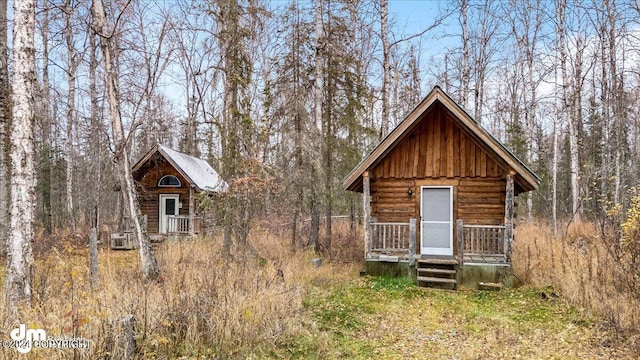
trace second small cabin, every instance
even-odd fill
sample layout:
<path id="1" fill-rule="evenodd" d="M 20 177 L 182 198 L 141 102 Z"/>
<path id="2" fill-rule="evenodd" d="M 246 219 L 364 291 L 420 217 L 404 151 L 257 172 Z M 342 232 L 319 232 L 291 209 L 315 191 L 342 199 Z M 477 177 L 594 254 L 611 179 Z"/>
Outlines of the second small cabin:
<path id="1" fill-rule="evenodd" d="M 172 149 L 162 145 L 156 145 L 145 154 L 132 168 L 132 174 L 136 184 L 137 194 L 146 229 L 152 241 L 159 241 L 168 236 L 188 236 L 201 233 L 202 219 L 197 212 L 195 200 L 197 194 L 204 191 L 213 192 L 219 192 L 226 191 L 228 187 L 226 183 L 210 165 L 207 161 Z M 130 238 L 126 224 L 121 233 L 112 235 L 112 249 L 130 249 L 136 246 Z"/>

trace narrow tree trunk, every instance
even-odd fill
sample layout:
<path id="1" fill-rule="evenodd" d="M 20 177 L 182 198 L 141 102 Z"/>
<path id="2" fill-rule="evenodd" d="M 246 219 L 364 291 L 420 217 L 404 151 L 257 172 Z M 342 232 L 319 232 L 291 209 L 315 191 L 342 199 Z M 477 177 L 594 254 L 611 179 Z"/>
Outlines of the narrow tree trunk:
<path id="1" fill-rule="evenodd" d="M 98 270 L 98 260 L 97 229 L 94 222 L 94 227 L 90 230 L 89 239 L 90 261 L 90 282 L 92 288 L 97 288 L 99 279 Z M 97 222 L 97 218 L 93 221 Z"/>
<path id="2" fill-rule="evenodd" d="M 303 240 L 297 241 L 297 237 L 303 238 L 298 233 L 298 224 L 301 212 L 304 205 L 304 180 L 307 176 L 304 167 L 303 149 L 304 131 L 303 117 L 304 115 L 304 102 L 300 100 L 300 92 L 301 88 L 300 79 L 301 68 L 300 49 L 301 45 L 300 36 L 300 8 L 296 4 L 296 15 L 295 34 L 293 54 L 295 58 L 293 74 L 294 80 L 294 132 L 294 150 L 293 157 L 296 168 L 295 171 L 296 175 L 293 180 L 296 190 L 292 230 L 291 247 L 294 252 L 298 245 L 303 250 Z"/>
<path id="3" fill-rule="evenodd" d="M 10 139 L 8 135 L 10 130 L 11 118 L 11 91 L 9 79 L 8 64 L 8 48 L 7 25 L 7 0 L 0 0 L 0 255 L 4 254 L 8 235 L 9 223 L 9 184 L 10 174 L 9 147 L 8 143 Z"/>
<path id="4" fill-rule="evenodd" d="M 96 163 L 95 169 L 96 187 L 95 186 L 96 196 L 94 206 L 96 210 L 96 228 L 100 230 L 100 214 L 102 202 L 103 188 L 102 184 L 103 172 L 102 164 L 103 162 L 103 146 L 102 135 L 103 123 L 99 116 L 98 94 L 96 82 L 97 82 L 97 75 L 98 61 L 96 55 L 97 47 L 95 35 L 92 31 L 89 31 L 89 86 L 90 108 L 91 140 L 91 145 L 94 160 Z"/>
<path id="5" fill-rule="evenodd" d="M 322 122 L 322 111 L 323 89 L 323 22 L 322 18 L 323 10 L 323 0 L 317 0 L 315 6 L 315 31 L 314 35 L 315 47 L 315 65 L 314 72 L 315 76 L 314 85 L 314 120 L 316 125 L 320 130 Z"/>
<path id="6" fill-rule="evenodd" d="M 319 240 L 320 218 L 320 214 L 318 201 L 316 200 L 314 194 L 310 206 L 311 208 L 310 237 L 309 246 L 313 246 L 315 253 L 321 253 L 321 248 Z"/>
<path id="7" fill-rule="evenodd" d="M 11 125 L 11 169 L 9 237 L 7 243 L 7 266 L 5 290 L 7 315 L 10 319 L 16 316 L 19 302 L 30 306 L 32 269 L 33 260 L 32 255 L 33 228 L 35 205 L 35 180 L 33 128 L 35 103 L 34 99 L 36 78 L 35 69 L 35 0 L 24 0 L 14 2 L 13 63 L 20 65 L 13 68 L 13 121 Z"/>
<path id="8" fill-rule="evenodd" d="M 444 74 L 444 83 L 445 91 L 446 93 L 450 93 L 450 86 L 449 71 L 448 73 L 449 67 L 449 59 L 448 54 L 445 54 L 444 59 L 444 67 L 445 65 Z"/>
<path id="9" fill-rule="evenodd" d="M 468 42 L 469 44 L 468 25 L 467 15 L 468 5 L 467 0 L 462 0 L 461 3 L 462 29 L 462 43 L 463 47 L 462 52 L 462 63 L 461 86 L 461 100 L 462 106 L 465 110 L 468 109 L 468 104 L 469 84 L 470 80 L 469 57 Z"/>
<path id="10" fill-rule="evenodd" d="M 609 123 L 610 113 L 608 104 L 609 88 L 607 82 L 609 75 L 607 72 L 607 48 L 606 43 L 607 35 L 604 26 L 600 29 L 601 43 L 601 59 L 601 87 L 600 91 L 601 113 L 601 120 L 602 134 L 600 144 L 601 151 L 600 152 L 601 161 L 600 168 L 600 189 L 599 204 L 602 206 L 600 216 L 604 217 L 607 211 L 607 187 L 609 175 L 609 150 L 610 132 Z"/>
<path id="11" fill-rule="evenodd" d="M 327 71 L 328 75 L 326 85 L 326 109 L 323 114 L 325 119 L 323 128 L 324 146 L 324 185 L 325 219 L 325 232 L 324 251 L 330 256 L 332 237 L 332 222 L 333 190 L 332 184 L 333 176 L 333 121 L 334 87 L 333 74 L 336 70 L 337 66 L 333 60 L 333 55 L 330 51 L 326 53 Z M 328 28 L 331 29 L 331 8 L 329 5 L 329 15 Z"/>
<path id="12" fill-rule="evenodd" d="M 126 210 L 133 227 L 133 231 L 139 245 L 141 265 L 144 279 L 153 280 L 157 278 L 160 270 L 156 259 L 151 247 L 150 241 L 146 231 L 141 224 L 141 215 L 128 155 L 126 149 L 126 141 L 120 112 L 118 86 L 118 74 L 114 66 L 111 50 L 112 33 L 107 32 L 106 14 L 102 0 L 94 0 L 92 10 L 94 29 L 100 40 L 105 70 L 105 80 L 106 90 L 109 106 L 109 111 L 115 148 L 114 162 L 118 171 L 121 184 L 121 190 L 124 196 Z"/>
<path id="13" fill-rule="evenodd" d="M 611 107 L 611 112 L 613 123 L 613 141 L 609 144 L 609 150 L 613 145 L 615 148 L 614 165 L 614 192 L 613 201 L 616 206 L 621 205 L 621 199 L 622 173 L 621 169 L 622 165 L 622 148 L 624 145 L 623 122 L 624 112 L 621 105 L 622 99 L 622 87 L 618 77 L 623 76 L 618 73 L 618 65 L 620 60 L 618 55 L 617 46 L 616 19 L 618 15 L 615 1 L 604 1 L 604 5 L 607 16 L 607 22 L 609 37 L 609 65 L 611 84 L 609 102 L 605 106 Z"/>
<path id="14" fill-rule="evenodd" d="M 560 51 L 560 60 L 562 76 L 563 100 L 563 107 L 562 111 L 567 120 L 568 132 L 569 132 L 570 170 L 571 197 L 572 199 L 572 216 L 574 220 L 580 221 L 580 211 L 579 186 L 578 182 L 579 176 L 579 171 L 578 146 L 577 139 L 578 135 L 576 129 L 574 115 L 570 110 L 571 104 L 569 93 L 569 80 L 567 72 L 567 58 L 565 36 L 565 16 L 566 4 L 564 0 L 560 0 L 557 5 L 557 16 L 558 24 L 557 26 L 558 44 Z"/>
<path id="15" fill-rule="evenodd" d="M 50 234 L 53 230 L 53 214 L 52 201 L 53 185 L 52 166 L 53 162 L 52 155 L 52 141 L 51 137 L 52 131 L 52 122 L 50 110 L 50 86 L 48 66 L 48 60 L 42 62 L 43 112 L 41 117 L 42 137 L 42 148 L 43 156 L 47 159 L 43 173 L 45 184 L 43 185 L 42 196 L 43 205 L 45 213 L 43 217 L 44 227 L 45 234 Z M 43 13 L 41 37 L 42 37 L 42 53 L 43 59 L 49 59 L 49 48 L 48 44 L 49 36 L 49 5 L 47 0 L 43 1 Z"/>
<path id="16" fill-rule="evenodd" d="M 75 116 L 75 94 L 76 86 L 75 86 L 77 66 L 77 55 L 74 47 L 73 38 L 73 29 L 72 20 L 73 10 L 70 0 L 66 0 L 64 5 L 65 13 L 65 25 L 64 36 L 66 41 L 68 61 L 67 77 L 68 85 L 67 110 L 67 151 L 66 174 L 66 205 L 72 233 L 76 233 L 76 228 L 73 191 L 73 166 L 74 160 L 73 135 Z"/>
<path id="17" fill-rule="evenodd" d="M 534 35 L 527 53 L 528 80 L 530 95 L 528 107 L 528 123 L 526 127 L 527 139 L 527 160 L 531 164 L 534 160 L 533 142 L 534 135 L 534 131 L 536 124 L 536 106 L 537 98 L 536 93 L 537 87 L 534 81 L 534 55 L 536 43 L 536 36 Z M 533 220 L 533 196 L 532 192 L 527 192 L 527 220 L 530 224 Z"/>
<path id="18" fill-rule="evenodd" d="M 558 72 L 556 68 L 554 71 L 554 83 L 556 84 L 555 91 L 556 100 L 554 100 L 554 110 L 553 129 L 552 170 L 552 221 L 553 237 L 557 236 L 557 188 L 558 166 L 558 146 L 559 141 L 558 130 L 560 126 L 559 122 L 561 106 L 558 106 L 558 99 L 562 98 L 559 94 L 557 85 L 558 83 Z M 556 60 L 558 60 L 558 53 L 556 50 Z"/>
<path id="19" fill-rule="evenodd" d="M 391 77 L 390 76 L 390 47 L 388 39 L 388 0 L 381 0 L 380 4 L 381 20 L 381 37 L 383 49 L 383 78 L 382 95 L 382 115 L 380 132 L 379 136 L 381 139 L 386 136 L 389 128 L 389 98 Z"/>
<path id="20" fill-rule="evenodd" d="M 314 121 L 318 129 L 322 130 L 323 116 L 322 118 L 323 92 L 323 65 L 324 61 L 323 52 L 324 45 L 323 42 L 324 38 L 323 29 L 323 0 L 317 0 L 315 6 L 315 27 L 314 31 L 315 51 L 315 65 L 314 72 L 315 76 L 314 85 Z M 316 252 L 320 252 L 319 235 L 320 218 L 319 205 L 317 197 L 318 191 L 315 184 L 313 186 L 310 204 L 311 216 L 311 224 L 309 245 L 314 247 Z M 317 177 L 316 163 L 311 161 L 311 181 L 316 181 Z"/>

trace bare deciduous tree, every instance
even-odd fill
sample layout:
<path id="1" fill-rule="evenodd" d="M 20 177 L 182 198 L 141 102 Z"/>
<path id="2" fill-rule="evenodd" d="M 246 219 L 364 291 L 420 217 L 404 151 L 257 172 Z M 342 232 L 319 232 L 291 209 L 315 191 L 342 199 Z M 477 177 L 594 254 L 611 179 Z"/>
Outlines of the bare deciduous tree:
<path id="1" fill-rule="evenodd" d="M 7 1 L 0 1 L 0 254 L 4 254 L 8 234 L 9 224 L 9 181 L 10 175 L 9 168 L 8 144 L 9 138 L 8 134 L 11 121 L 11 96 L 8 67 L 8 62 L 7 9 Z"/>
<path id="2" fill-rule="evenodd" d="M 10 214 L 9 235 L 7 243 L 7 267 L 5 293 L 7 314 L 11 317 L 16 315 L 18 304 L 23 302 L 30 306 L 32 270 L 33 263 L 32 252 L 33 229 L 35 206 L 34 130 L 33 130 L 35 107 L 34 96 L 36 88 L 35 59 L 35 0 L 15 1 L 14 7 L 13 62 L 21 66 L 13 66 L 12 92 L 13 114 L 11 128 L 11 146 L 10 155 L 11 159 L 10 202 L 9 210 Z"/>
<path id="3" fill-rule="evenodd" d="M 142 217 L 136 193 L 135 185 L 131 171 L 131 166 L 126 149 L 127 137 L 125 137 L 120 111 L 120 104 L 118 88 L 118 72 L 114 65 L 112 53 L 112 41 L 113 32 L 108 28 L 104 6 L 102 0 L 94 0 L 92 7 L 92 16 L 95 33 L 100 39 L 104 67 L 106 91 L 109 105 L 109 112 L 115 148 L 114 160 L 119 174 L 120 182 L 125 201 L 125 208 L 132 224 L 135 236 L 138 243 L 143 277 L 148 280 L 154 280 L 159 276 L 160 270 L 149 240 L 148 234 L 141 224 Z"/>

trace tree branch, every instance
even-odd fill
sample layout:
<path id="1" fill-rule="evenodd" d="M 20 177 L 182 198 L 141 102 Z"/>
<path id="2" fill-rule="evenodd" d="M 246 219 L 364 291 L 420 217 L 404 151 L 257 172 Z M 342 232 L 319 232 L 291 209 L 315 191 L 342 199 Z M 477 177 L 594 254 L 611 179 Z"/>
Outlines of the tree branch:
<path id="1" fill-rule="evenodd" d="M 450 11 L 443 15 L 439 18 L 435 20 L 432 24 L 420 32 L 398 40 L 390 44 L 390 48 L 394 47 L 396 45 L 410 40 L 422 36 L 431 30 L 441 25 L 444 21 L 446 19 L 454 12 L 450 10 Z"/>

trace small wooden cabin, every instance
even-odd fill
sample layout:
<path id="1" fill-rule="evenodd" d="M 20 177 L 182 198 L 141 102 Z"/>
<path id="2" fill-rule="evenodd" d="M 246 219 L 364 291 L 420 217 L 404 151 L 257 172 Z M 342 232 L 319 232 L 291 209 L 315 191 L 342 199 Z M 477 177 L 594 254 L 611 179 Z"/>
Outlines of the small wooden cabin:
<path id="1" fill-rule="evenodd" d="M 456 288 L 459 282 L 475 288 L 478 282 L 501 282 L 500 276 L 481 276 L 475 280 L 465 274 L 478 272 L 478 267 L 491 274 L 504 274 L 510 270 L 510 255 L 513 238 L 514 196 L 537 189 L 540 179 L 527 166 L 475 121 L 440 88 L 436 86 L 422 101 L 343 181 L 344 189 L 364 193 L 365 259 L 368 273 L 387 273 L 407 269 L 420 284 L 449 284 Z"/>
<path id="2" fill-rule="evenodd" d="M 196 194 L 203 191 L 217 192 L 226 191 L 228 185 L 206 161 L 172 149 L 162 145 L 156 145 L 145 154 L 132 168 L 133 177 L 136 182 L 139 202 L 147 231 L 153 241 L 159 241 L 168 236 L 187 236 L 197 234 L 201 231 L 201 219 L 196 212 L 195 199 Z M 112 235 L 112 249 L 129 249 L 135 246 L 129 239 L 126 228 L 122 233 Z"/>

